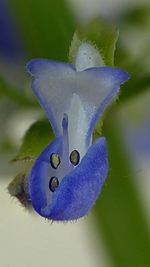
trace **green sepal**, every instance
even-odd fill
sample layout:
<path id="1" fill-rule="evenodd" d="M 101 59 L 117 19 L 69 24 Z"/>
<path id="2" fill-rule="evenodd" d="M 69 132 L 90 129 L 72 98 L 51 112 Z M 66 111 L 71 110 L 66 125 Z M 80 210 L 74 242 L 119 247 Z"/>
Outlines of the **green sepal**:
<path id="1" fill-rule="evenodd" d="M 21 173 L 17 175 L 9 184 L 7 188 L 10 195 L 13 197 L 17 198 L 21 204 L 25 207 L 29 209 L 30 207 L 31 209 L 31 201 L 29 196 L 26 192 L 25 190 L 26 180 L 26 175 L 25 173 Z"/>

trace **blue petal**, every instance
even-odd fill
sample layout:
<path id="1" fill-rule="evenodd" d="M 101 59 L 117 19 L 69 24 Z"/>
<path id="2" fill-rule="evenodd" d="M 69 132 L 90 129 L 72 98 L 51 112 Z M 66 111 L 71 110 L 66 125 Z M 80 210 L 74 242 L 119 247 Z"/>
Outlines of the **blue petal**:
<path id="1" fill-rule="evenodd" d="M 103 137 L 99 139 L 91 146 L 79 165 L 72 171 L 65 176 L 61 181 L 59 186 L 54 193 L 52 193 L 51 203 L 47 205 L 46 204 L 45 190 L 46 191 L 44 180 L 42 176 L 42 172 L 38 173 L 40 168 L 38 165 L 34 167 L 34 169 L 31 174 L 30 180 L 30 194 L 32 203 L 35 209 L 41 216 L 54 220 L 73 220 L 81 217 L 87 214 L 90 210 L 98 197 L 107 175 L 108 169 L 107 151 L 106 146 L 105 138 Z M 42 166 L 41 168 L 45 170 L 45 165 L 42 160 Z"/>
<path id="2" fill-rule="evenodd" d="M 45 150 L 41 153 L 35 162 L 33 168 L 32 168 L 28 178 L 29 186 L 28 184 L 29 190 L 29 194 L 31 198 L 33 207 L 34 207 L 37 212 L 40 213 L 41 209 L 41 207 L 45 207 L 47 205 L 46 190 L 49 188 L 46 188 L 46 183 L 48 178 L 48 171 L 50 167 L 50 155 L 53 153 L 61 153 L 62 138 L 58 138 L 47 146 Z"/>

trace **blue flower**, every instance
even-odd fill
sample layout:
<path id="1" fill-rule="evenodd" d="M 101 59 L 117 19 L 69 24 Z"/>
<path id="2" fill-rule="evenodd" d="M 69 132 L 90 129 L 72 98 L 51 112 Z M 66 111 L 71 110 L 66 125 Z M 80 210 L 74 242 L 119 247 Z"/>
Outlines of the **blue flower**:
<path id="1" fill-rule="evenodd" d="M 54 220 L 73 220 L 81 217 L 87 214 L 90 210 L 98 197 L 108 172 L 108 164 L 106 142 L 104 137 L 100 138 L 92 145 L 92 135 L 94 127 L 98 119 L 102 114 L 104 110 L 115 98 L 120 88 L 120 84 L 124 83 L 129 78 L 127 73 L 117 68 L 103 66 L 99 67 L 100 61 L 103 65 L 103 61 L 98 54 L 97 50 L 91 44 L 83 43 L 79 48 L 77 53 L 75 65 L 52 61 L 45 59 L 35 59 L 30 61 L 27 65 L 27 70 L 33 76 L 32 89 L 46 113 L 56 135 L 56 139 L 46 147 L 36 160 L 28 176 L 28 191 L 33 207 L 37 213 L 46 218 Z"/>

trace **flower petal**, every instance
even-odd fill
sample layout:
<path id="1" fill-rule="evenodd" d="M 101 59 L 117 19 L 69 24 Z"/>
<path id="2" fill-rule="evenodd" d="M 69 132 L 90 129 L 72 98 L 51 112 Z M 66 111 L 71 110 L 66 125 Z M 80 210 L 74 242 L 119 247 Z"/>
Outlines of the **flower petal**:
<path id="1" fill-rule="evenodd" d="M 39 156 L 35 162 L 28 177 L 28 183 L 29 193 L 32 203 L 33 206 L 38 213 L 42 212 L 41 211 L 41 207 L 43 207 L 44 208 L 47 204 L 48 199 L 51 200 L 52 194 L 49 190 L 49 179 L 54 175 L 55 177 L 55 172 L 50 166 L 50 156 L 52 153 L 56 153 L 60 154 L 61 152 L 62 140 L 63 139 L 59 138 L 50 143 L 46 148 Z M 50 176 L 49 175 L 49 171 L 50 173 L 51 171 Z"/>
<path id="2" fill-rule="evenodd" d="M 41 216 L 54 220 L 73 220 L 81 217 L 87 214 L 90 210 L 98 197 L 107 175 L 108 169 L 107 152 L 105 138 L 102 137 L 95 142 L 89 149 L 87 153 L 83 158 L 80 164 L 72 171 L 65 176 L 62 180 L 59 186 L 56 191 L 52 194 L 51 202 L 45 206 L 45 195 L 44 191 L 46 192 L 47 188 L 44 190 L 45 184 L 42 176 L 38 178 L 35 177 L 39 174 L 36 169 L 36 176 L 34 170 L 31 176 L 34 174 L 34 177 L 31 177 L 30 185 L 31 199 L 33 205 L 35 209 Z"/>
<path id="3" fill-rule="evenodd" d="M 35 59 L 30 61 L 27 65 L 27 70 L 31 75 L 35 77 L 32 84 L 32 88 L 40 103 L 43 108 L 46 112 L 50 122 L 57 137 L 62 134 L 62 123 L 63 115 L 69 108 L 73 91 L 75 91 L 75 76 L 76 72 L 71 64 L 67 64 L 53 61 L 45 59 Z"/>
<path id="4" fill-rule="evenodd" d="M 111 67 L 98 67 L 96 68 L 92 68 L 78 73 L 79 78 L 78 79 L 78 93 L 82 102 L 83 107 L 85 112 L 88 119 L 88 123 L 87 124 L 88 128 L 86 129 L 87 139 L 87 144 L 89 144 L 91 136 L 93 130 L 97 120 L 102 114 L 104 110 L 116 96 L 119 91 L 121 83 L 122 84 L 129 79 L 129 77 L 128 73 L 119 69 Z"/>

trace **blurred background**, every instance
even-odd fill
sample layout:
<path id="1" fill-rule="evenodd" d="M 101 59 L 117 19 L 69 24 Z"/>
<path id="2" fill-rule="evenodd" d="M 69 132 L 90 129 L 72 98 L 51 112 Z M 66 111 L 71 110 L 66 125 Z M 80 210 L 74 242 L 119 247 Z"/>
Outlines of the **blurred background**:
<path id="1" fill-rule="evenodd" d="M 150 267 L 150 261 L 150 119 L 150 6 L 149 1 L 97 0 L 54 0 L 25 0 L 0 0 L 0 121 L 1 125 L 0 138 L 0 209 L 1 213 L 0 228 L 0 258 L 1 266 L 6 267 L 44 266 L 101 267 Z M 108 110 L 104 120 L 103 133 L 107 139 L 109 154 L 109 162 L 110 166 L 109 175 L 99 198 L 90 215 L 76 222 L 70 223 L 50 223 L 24 209 L 18 202 L 8 194 L 7 189 L 8 184 L 23 167 L 23 163 L 9 163 L 15 157 L 22 142 L 22 138 L 31 124 L 44 117 L 44 113 L 33 96 L 30 86 L 30 80 L 25 70 L 25 63 L 32 58 L 43 57 L 63 61 L 67 61 L 69 47 L 74 32 L 77 27 L 100 15 L 111 23 L 119 26 L 119 36 L 115 56 L 115 65 L 128 71 L 131 75 L 130 81 L 122 87 L 119 101 Z"/>

